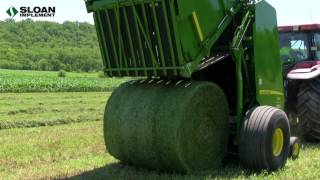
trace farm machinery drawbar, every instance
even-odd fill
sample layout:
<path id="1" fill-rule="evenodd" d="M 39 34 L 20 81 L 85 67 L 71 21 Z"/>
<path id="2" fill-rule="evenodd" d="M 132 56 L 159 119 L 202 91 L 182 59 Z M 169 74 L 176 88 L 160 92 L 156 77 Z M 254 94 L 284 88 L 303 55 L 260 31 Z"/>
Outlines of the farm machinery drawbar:
<path id="1" fill-rule="evenodd" d="M 106 146 L 110 154 L 125 163 L 147 168 L 180 172 L 188 172 L 219 167 L 229 151 L 236 149 L 243 165 L 251 169 L 276 170 L 284 166 L 289 154 L 298 155 L 297 143 L 290 138 L 290 130 L 288 118 L 284 112 L 284 96 L 282 70 L 280 59 L 279 40 L 275 9 L 265 1 L 233 0 L 102 0 L 86 0 L 87 10 L 93 13 L 106 75 L 113 77 L 137 77 L 137 79 L 123 84 L 114 91 L 107 104 L 104 119 L 104 131 Z"/>

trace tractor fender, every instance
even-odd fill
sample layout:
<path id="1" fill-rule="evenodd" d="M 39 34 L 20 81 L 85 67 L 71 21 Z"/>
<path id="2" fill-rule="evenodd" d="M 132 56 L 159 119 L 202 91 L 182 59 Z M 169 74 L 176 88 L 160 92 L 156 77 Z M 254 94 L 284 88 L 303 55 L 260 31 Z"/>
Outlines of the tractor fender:
<path id="1" fill-rule="evenodd" d="M 313 79 L 320 76 L 320 60 L 318 61 L 306 61 L 296 64 L 293 68 L 288 74 L 287 77 L 288 79 L 299 80 L 304 80 Z"/>

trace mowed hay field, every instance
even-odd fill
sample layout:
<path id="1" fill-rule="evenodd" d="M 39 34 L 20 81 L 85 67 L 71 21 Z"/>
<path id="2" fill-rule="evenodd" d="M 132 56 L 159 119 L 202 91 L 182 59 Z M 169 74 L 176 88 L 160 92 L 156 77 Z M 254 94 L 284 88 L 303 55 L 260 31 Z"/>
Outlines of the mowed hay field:
<path id="1" fill-rule="evenodd" d="M 217 170 L 212 170 L 195 174 L 185 175 L 160 172 L 137 168 L 122 164 L 105 152 L 102 130 L 102 122 L 88 122 L 57 126 L 21 129 L 0 130 L 0 175 L 1 179 L 48 179 L 52 178 L 65 179 L 164 179 L 172 179 L 176 180 L 193 179 L 246 179 L 244 178 L 254 179 L 319 179 L 320 175 L 320 156 L 319 145 L 306 145 L 302 152 L 302 157 L 295 161 L 289 160 L 285 168 L 277 172 L 271 173 L 263 172 L 257 173 L 245 171 L 236 161 L 228 163 L 223 167 Z"/>
<path id="2" fill-rule="evenodd" d="M 78 92 L 68 93 L 64 92 L 62 93 L 0 93 L 0 129 L 19 128 L 27 127 L 48 126 L 78 122 L 91 121 L 98 121 L 102 120 L 105 104 L 111 92 L 84 92 L 86 93 Z"/>
<path id="3" fill-rule="evenodd" d="M 0 179 L 140 179 L 172 179 L 176 180 L 193 179 L 306 179 L 320 179 L 320 145 L 309 144 L 305 144 L 299 159 L 295 161 L 289 160 L 286 167 L 280 171 L 271 173 L 263 172 L 250 172 L 243 169 L 239 164 L 237 160 L 229 161 L 219 169 L 185 175 L 163 172 L 159 172 L 130 166 L 121 163 L 109 155 L 106 151 L 103 137 L 102 120 L 106 101 L 111 96 L 111 91 L 108 90 L 99 92 L 64 92 L 0 93 Z M 84 74 L 80 74 L 74 73 L 75 78 L 82 78 Z M 109 86 L 117 86 L 121 80 L 117 80 Z M 6 75 L 21 73 L 21 71 L 11 71 Z M 41 74 L 45 76 L 46 72 L 31 72 L 34 74 Z M 90 75 L 92 79 L 98 79 L 97 75 Z M 108 77 L 102 81 L 109 81 Z M 17 76 L 15 81 L 20 81 Z M 0 86 L 4 82 L 0 80 Z M 47 72 L 49 73 L 57 74 L 54 72 Z M 51 74 L 51 77 L 56 76 Z"/>

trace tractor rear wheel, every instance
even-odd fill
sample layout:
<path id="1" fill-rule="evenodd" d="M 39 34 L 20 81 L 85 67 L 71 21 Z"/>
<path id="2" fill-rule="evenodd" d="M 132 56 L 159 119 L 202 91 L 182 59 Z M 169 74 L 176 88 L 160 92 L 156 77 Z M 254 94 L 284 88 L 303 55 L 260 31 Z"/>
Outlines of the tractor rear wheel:
<path id="1" fill-rule="evenodd" d="M 319 78 L 304 82 L 300 85 L 300 89 L 298 95 L 298 101 L 297 108 L 299 120 L 299 126 L 298 130 L 300 135 L 305 139 L 309 141 L 318 142 L 320 142 L 320 78 Z"/>
<path id="2" fill-rule="evenodd" d="M 115 90 L 109 99 L 106 107 L 104 119 L 104 132 L 106 147 L 110 154 L 125 163 L 137 166 L 159 170 L 182 172 L 190 172 L 220 167 L 227 151 L 229 119 L 229 110 L 227 100 L 222 90 L 215 84 L 210 82 L 190 81 L 169 82 L 148 80 L 144 82 L 143 81 L 131 82 L 123 84 Z"/>
<path id="3" fill-rule="evenodd" d="M 250 169 L 261 170 L 265 169 L 271 171 L 276 170 L 282 168 L 285 164 L 288 157 L 290 141 L 290 130 L 288 118 L 284 112 L 278 109 L 272 107 L 266 106 L 261 106 L 253 109 L 248 112 L 244 121 L 241 129 L 239 150 L 239 154 L 242 164 L 246 167 Z"/>

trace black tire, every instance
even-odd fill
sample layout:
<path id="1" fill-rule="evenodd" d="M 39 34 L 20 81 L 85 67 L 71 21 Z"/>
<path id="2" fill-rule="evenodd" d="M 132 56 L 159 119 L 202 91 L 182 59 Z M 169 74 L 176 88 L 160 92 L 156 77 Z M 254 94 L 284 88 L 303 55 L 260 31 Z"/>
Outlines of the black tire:
<path id="1" fill-rule="evenodd" d="M 303 82 L 300 86 L 298 96 L 298 101 L 297 108 L 299 120 L 299 125 L 298 129 L 299 135 L 303 137 L 305 140 L 313 142 L 320 142 L 320 76 L 319 78 Z"/>
<path id="2" fill-rule="evenodd" d="M 296 137 L 291 137 L 290 140 L 290 149 L 288 157 L 294 160 L 295 160 L 299 157 L 300 153 L 301 145 L 299 139 Z"/>
<path id="3" fill-rule="evenodd" d="M 247 114 L 242 126 L 240 134 L 240 138 L 239 153 L 240 159 L 243 165 L 247 168 L 255 170 L 265 170 L 272 171 L 277 170 L 283 167 L 286 163 L 288 157 L 290 141 L 290 131 L 289 122 L 287 117 L 285 113 L 281 110 L 273 107 L 267 106 L 260 106 L 250 110 Z M 282 144 L 281 148 L 277 148 L 277 155 L 275 155 L 275 149 L 273 146 L 274 140 L 274 135 L 281 130 L 281 138 Z"/>

